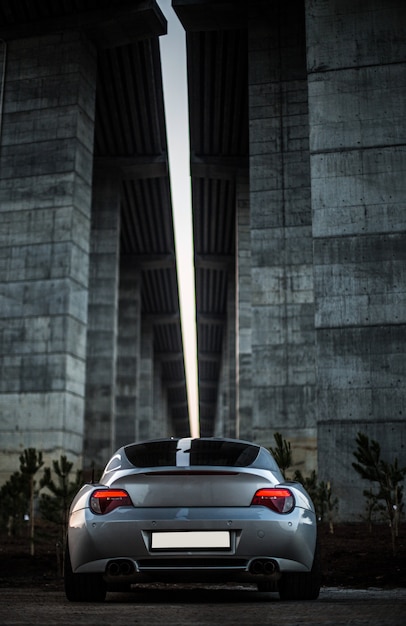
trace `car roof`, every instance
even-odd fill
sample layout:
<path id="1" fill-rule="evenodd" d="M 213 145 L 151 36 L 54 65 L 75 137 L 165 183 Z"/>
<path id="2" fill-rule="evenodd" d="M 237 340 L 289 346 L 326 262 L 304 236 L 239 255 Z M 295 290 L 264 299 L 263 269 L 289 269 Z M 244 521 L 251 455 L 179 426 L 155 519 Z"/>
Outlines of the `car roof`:
<path id="1" fill-rule="evenodd" d="M 259 452 L 259 446 L 246 442 L 229 439 L 217 438 L 184 438 L 178 439 L 155 440 L 126 446 L 124 450 L 128 459 L 133 465 L 140 467 L 185 465 L 224 466 L 249 466 L 255 461 Z"/>
<path id="2" fill-rule="evenodd" d="M 207 438 L 190 438 L 163 438 L 131 443 L 120 448 L 111 459 L 107 465 L 105 471 L 110 472 L 116 469 L 176 467 L 252 467 L 275 471 L 280 471 L 271 453 L 265 448 L 255 443 L 238 439 L 213 437 Z"/>

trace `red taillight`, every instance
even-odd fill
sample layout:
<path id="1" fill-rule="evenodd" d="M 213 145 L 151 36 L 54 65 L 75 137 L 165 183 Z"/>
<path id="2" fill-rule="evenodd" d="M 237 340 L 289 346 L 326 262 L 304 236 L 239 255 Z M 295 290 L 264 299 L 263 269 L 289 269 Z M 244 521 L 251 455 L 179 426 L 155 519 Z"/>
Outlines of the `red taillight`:
<path id="1" fill-rule="evenodd" d="M 129 495 L 125 490 L 117 489 L 101 489 L 93 492 L 90 498 L 90 507 L 93 512 L 97 514 L 105 514 L 110 512 L 116 508 L 123 506 L 132 506 L 132 502 Z"/>
<path id="2" fill-rule="evenodd" d="M 257 491 L 254 496 L 251 505 L 257 505 L 264 506 L 278 513 L 288 513 L 292 511 L 295 505 L 294 497 L 290 490 L 283 488 L 262 488 Z"/>

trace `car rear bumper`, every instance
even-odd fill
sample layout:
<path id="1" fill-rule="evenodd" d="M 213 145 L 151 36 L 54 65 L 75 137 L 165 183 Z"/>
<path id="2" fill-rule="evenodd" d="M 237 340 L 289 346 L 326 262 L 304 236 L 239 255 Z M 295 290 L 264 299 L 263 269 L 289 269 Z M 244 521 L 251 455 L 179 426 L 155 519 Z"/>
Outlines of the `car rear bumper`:
<path id="1" fill-rule="evenodd" d="M 222 580 L 251 580 L 256 577 L 273 576 L 285 571 L 307 572 L 311 569 L 316 542 L 317 528 L 314 512 L 299 508 L 286 515 L 276 514 L 261 505 L 243 508 L 188 508 L 136 509 L 137 518 L 134 520 L 134 508 L 120 508 L 105 516 L 95 515 L 88 509 L 81 509 L 71 516 L 68 537 L 73 573 L 100 573 L 119 582 L 123 574 L 128 582 L 171 579 L 188 580 L 194 575 L 201 581 L 206 575 L 209 580 L 216 575 Z M 229 534 L 230 539 L 228 547 L 203 546 L 198 543 L 183 548 L 173 547 L 154 548 L 153 536 L 162 533 L 188 533 L 192 531 L 203 534 L 215 531 Z M 127 562 L 129 572 L 112 575 L 110 564 L 121 561 Z M 270 563 L 269 573 L 259 572 L 252 564 L 259 561 Z"/>
<path id="2" fill-rule="evenodd" d="M 305 573 L 310 571 L 302 564 L 284 559 L 271 559 L 267 557 L 258 557 L 247 559 L 218 557 L 214 558 L 205 557 L 179 560 L 175 557 L 168 557 L 164 559 L 154 560 L 112 559 L 89 563 L 80 567 L 76 573 L 101 573 L 108 584 L 114 585 L 133 584 L 151 582 L 245 582 L 257 583 L 267 581 L 277 581 L 283 572 L 292 571 Z"/>

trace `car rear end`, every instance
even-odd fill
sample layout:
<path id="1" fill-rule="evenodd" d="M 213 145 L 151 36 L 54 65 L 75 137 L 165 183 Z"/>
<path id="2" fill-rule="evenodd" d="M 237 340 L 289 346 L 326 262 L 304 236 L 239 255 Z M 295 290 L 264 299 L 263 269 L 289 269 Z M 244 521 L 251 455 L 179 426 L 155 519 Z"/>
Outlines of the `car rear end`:
<path id="1" fill-rule="evenodd" d="M 136 444 L 120 449 L 107 467 L 100 485 L 85 485 L 73 506 L 69 531 L 69 548 L 73 571 L 79 574 L 101 573 L 107 583 L 133 583 L 147 581 L 220 581 L 277 582 L 284 572 L 307 573 L 311 571 L 316 547 L 316 521 L 312 503 L 299 483 L 285 483 L 271 455 L 261 447 L 249 443 L 232 440 L 200 439 L 184 439 Z"/>

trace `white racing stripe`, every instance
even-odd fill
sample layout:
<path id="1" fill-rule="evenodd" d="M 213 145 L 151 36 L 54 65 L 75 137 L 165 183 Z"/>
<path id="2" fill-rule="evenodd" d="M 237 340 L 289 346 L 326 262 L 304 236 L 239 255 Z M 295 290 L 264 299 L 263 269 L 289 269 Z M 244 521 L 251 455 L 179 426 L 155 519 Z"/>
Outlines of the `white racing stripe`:
<path id="1" fill-rule="evenodd" d="M 191 444 L 192 438 L 183 438 L 179 440 L 177 445 L 176 462 L 176 467 L 190 467 L 190 456 Z"/>

